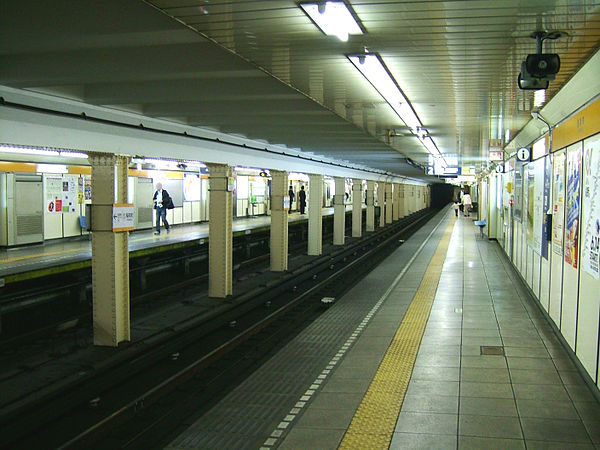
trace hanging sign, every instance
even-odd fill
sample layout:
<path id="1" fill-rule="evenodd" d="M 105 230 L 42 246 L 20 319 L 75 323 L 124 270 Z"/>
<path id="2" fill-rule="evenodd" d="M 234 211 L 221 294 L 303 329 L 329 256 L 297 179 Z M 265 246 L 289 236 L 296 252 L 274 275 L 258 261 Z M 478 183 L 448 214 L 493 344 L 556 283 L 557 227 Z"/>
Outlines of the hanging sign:
<path id="1" fill-rule="evenodd" d="M 134 208 L 133 204 L 113 204 L 113 210 L 112 231 L 117 232 L 132 231 L 134 228 Z"/>
<path id="2" fill-rule="evenodd" d="M 531 159 L 531 153 L 530 149 L 526 147 L 522 147 L 517 150 L 517 160 L 523 162 L 529 162 Z"/>

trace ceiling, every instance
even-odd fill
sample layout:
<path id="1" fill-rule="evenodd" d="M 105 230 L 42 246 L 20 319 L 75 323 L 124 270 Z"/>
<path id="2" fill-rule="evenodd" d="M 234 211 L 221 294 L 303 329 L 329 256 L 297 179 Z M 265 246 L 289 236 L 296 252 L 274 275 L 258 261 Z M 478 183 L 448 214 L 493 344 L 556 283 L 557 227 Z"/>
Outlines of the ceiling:
<path id="1" fill-rule="evenodd" d="M 593 54 L 600 45 L 600 0 L 400 1 L 353 0 L 349 2 L 366 30 L 365 35 L 351 36 L 347 43 L 321 33 L 293 0 L 171 0 L 83 2 L 79 0 L 46 1 L 16 0 L 3 2 L 0 8 L 0 84 L 75 98 L 91 104 L 102 105 L 298 148 L 305 152 L 409 176 L 424 176 L 409 161 L 427 165 L 428 153 L 374 89 L 344 56 L 349 53 L 368 51 L 379 52 L 443 154 L 458 157 L 462 165 L 478 165 L 487 160 L 488 140 L 514 136 L 529 120 L 533 102 L 533 91 L 520 91 L 515 84 L 520 64 L 528 53 L 535 53 L 535 41 L 528 36 L 536 29 L 566 31 L 570 36 L 546 43 L 543 51 L 560 53 L 562 68 L 545 95 L 547 102 Z"/>

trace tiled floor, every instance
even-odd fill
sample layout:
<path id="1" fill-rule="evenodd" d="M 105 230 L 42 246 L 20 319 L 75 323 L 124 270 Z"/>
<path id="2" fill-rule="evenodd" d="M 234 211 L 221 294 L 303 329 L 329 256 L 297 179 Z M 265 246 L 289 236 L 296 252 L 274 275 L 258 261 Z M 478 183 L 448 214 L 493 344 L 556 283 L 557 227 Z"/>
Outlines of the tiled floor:
<path id="1" fill-rule="evenodd" d="M 420 448 L 502 449 L 523 448 L 600 448 L 600 406 L 583 381 L 550 327 L 516 278 L 515 274 L 500 254 L 496 243 L 476 239 L 477 231 L 471 220 L 462 217 L 456 223 L 434 303 L 390 448 L 397 449 Z M 506 356 L 481 355 L 481 346 L 502 346 Z"/>

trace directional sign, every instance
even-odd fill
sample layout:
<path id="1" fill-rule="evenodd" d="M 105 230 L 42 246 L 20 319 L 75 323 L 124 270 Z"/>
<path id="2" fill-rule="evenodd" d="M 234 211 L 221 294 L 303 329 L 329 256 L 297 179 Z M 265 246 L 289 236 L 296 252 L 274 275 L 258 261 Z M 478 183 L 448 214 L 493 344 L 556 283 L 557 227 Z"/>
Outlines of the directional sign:
<path id="1" fill-rule="evenodd" d="M 517 160 L 523 162 L 529 162 L 531 158 L 531 151 L 530 149 L 526 147 L 522 147 L 517 150 Z"/>
<path id="2" fill-rule="evenodd" d="M 113 215 L 112 228 L 114 232 L 130 231 L 134 229 L 134 208 L 133 204 L 113 204 Z"/>

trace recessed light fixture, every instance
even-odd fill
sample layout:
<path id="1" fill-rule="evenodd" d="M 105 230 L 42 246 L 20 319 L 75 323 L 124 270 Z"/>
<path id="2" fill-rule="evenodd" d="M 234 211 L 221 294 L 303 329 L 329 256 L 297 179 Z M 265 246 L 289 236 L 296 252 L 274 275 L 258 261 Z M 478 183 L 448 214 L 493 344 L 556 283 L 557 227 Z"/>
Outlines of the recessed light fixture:
<path id="1" fill-rule="evenodd" d="M 361 54 L 346 55 L 350 61 L 361 73 L 377 91 L 391 107 L 410 130 L 420 141 L 431 154 L 443 158 L 443 157 L 432 138 L 424 127 L 417 115 L 412 106 L 378 53 L 365 53 Z"/>
<path id="2" fill-rule="evenodd" d="M 363 30 L 357 19 L 347 4 L 343 1 L 321 1 L 317 2 L 302 2 L 298 4 L 302 9 L 321 30 L 325 34 L 331 36 L 337 36 L 340 40 L 344 42 L 348 41 L 349 35 L 358 35 L 363 34 Z"/>

